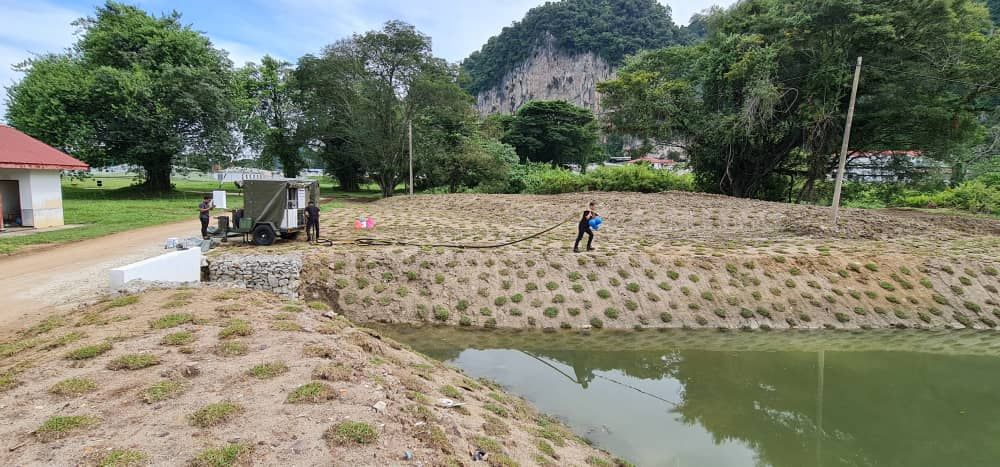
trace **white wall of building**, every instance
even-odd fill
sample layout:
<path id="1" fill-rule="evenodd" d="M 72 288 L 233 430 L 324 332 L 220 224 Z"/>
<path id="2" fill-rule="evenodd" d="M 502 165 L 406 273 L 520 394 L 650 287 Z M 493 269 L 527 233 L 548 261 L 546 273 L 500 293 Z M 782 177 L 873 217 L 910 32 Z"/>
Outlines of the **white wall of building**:
<path id="1" fill-rule="evenodd" d="M 22 225 L 40 228 L 59 226 L 64 224 L 60 174 L 60 170 L 8 169 L 0 169 L 0 180 L 16 180 L 19 186 Z"/>

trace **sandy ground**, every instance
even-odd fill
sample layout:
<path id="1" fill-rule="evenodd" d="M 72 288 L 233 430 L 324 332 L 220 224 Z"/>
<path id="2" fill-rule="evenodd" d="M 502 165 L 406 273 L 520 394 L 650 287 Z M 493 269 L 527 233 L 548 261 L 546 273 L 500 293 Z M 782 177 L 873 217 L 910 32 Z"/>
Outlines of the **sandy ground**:
<path id="1" fill-rule="evenodd" d="M 328 318 L 315 305 L 283 301 L 266 293 L 200 288 L 180 291 L 151 291 L 131 298 L 99 303 L 21 330 L 19 338 L 0 347 L 0 447 L 0 465 L 126 465 L 100 462 L 116 451 L 127 450 L 140 457 L 139 465 L 245 465 L 348 466 L 420 465 L 425 466 L 612 465 L 609 456 L 585 444 L 561 424 L 539 414 L 523 401 L 488 381 L 475 381 L 372 331 L 358 329 L 342 318 Z M 377 433 L 366 439 L 341 440 L 327 432 L 345 422 L 363 423 Z M 232 403 L 232 413 L 211 423 L 197 423 L 193 416 L 204 407 L 222 402 Z M 225 463 L 195 462 L 208 449 L 235 445 L 241 453 Z M 85 426 L 54 431 L 40 428 L 52 417 L 87 417 Z M 151 366 L 123 370 L 112 363 L 123 356 L 140 354 L 156 358 Z M 96 344 L 106 344 L 106 351 L 90 358 L 70 359 L 69 353 Z M 323 389 L 313 399 L 289 399 L 296 390 L 307 383 Z M 250 374 L 248 370 L 266 362 L 282 368 L 269 374 Z M 162 398 L 149 399 L 147 389 L 169 383 L 176 390 L 161 392 Z M 228 337 L 224 332 L 235 317 L 245 322 L 246 328 Z M 58 384 L 75 377 L 79 392 L 60 391 Z M 469 452 L 480 447 L 489 454 L 486 461 L 473 462 Z M 449 408 L 439 407 L 442 397 L 462 405 Z M 185 340 L 164 341 L 182 332 Z"/>
<path id="2" fill-rule="evenodd" d="M 106 236 L 0 258 L 0 294 L 3 298 L 3 304 L 0 308 L 0 330 L 25 320 L 35 320 L 56 310 L 64 310 L 93 301 L 107 292 L 107 270 L 164 253 L 163 243 L 167 237 L 186 237 L 199 234 L 197 219 L 133 230 Z"/>

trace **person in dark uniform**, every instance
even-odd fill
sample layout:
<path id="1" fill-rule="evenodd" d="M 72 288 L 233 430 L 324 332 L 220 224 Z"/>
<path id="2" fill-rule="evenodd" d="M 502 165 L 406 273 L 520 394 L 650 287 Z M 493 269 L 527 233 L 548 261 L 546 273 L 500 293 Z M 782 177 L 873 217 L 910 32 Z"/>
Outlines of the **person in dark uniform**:
<path id="1" fill-rule="evenodd" d="M 207 230 L 210 218 L 210 211 L 214 206 L 211 195 L 206 194 L 199 206 L 199 217 L 201 225 L 201 234 L 203 239 L 209 239 Z"/>
<path id="2" fill-rule="evenodd" d="M 587 244 L 587 251 L 593 251 L 592 244 L 594 236 L 593 232 L 590 227 L 589 221 L 593 218 L 599 216 L 594 210 L 597 204 L 593 201 L 588 204 L 588 209 L 584 211 L 581 219 L 578 225 L 578 235 L 574 244 L 573 252 L 579 252 L 579 244 L 585 233 L 589 236 Z"/>
<path id="3" fill-rule="evenodd" d="M 306 219 L 307 241 L 319 240 L 319 209 L 314 202 L 310 201 L 305 209 Z"/>

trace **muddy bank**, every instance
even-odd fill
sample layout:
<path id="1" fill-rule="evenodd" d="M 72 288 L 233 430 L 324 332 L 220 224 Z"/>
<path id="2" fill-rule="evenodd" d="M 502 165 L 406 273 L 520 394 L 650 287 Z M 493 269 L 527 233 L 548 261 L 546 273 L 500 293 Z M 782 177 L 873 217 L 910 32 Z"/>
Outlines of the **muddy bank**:
<path id="1" fill-rule="evenodd" d="M 0 461 L 5 465 L 89 465 L 115 459 L 154 465 L 506 465 L 612 463 L 608 455 L 586 445 L 556 421 L 537 413 L 530 405 L 486 380 L 474 380 L 373 331 L 357 328 L 343 318 L 329 318 L 324 304 L 283 301 L 267 293 L 205 288 L 193 290 L 157 291 L 117 298 L 65 315 L 53 316 L 0 342 L 0 408 L 7 423 L 0 429 Z M 468 452 L 479 448 L 489 453 L 486 462 L 473 463 Z M 443 397 L 458 405 L 441 407 Z"/>

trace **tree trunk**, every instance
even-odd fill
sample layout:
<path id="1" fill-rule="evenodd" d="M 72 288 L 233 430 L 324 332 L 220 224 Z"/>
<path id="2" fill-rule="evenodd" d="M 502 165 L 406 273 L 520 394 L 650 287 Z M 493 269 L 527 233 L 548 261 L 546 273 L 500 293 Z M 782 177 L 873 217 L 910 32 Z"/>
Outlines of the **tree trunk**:
<path id="1" fill-rule="evenodd" d="M 172 191 L 172 187 L 170 181 L 171 168 L 170 157 L 160 158 L 153 156 L 151 161 L 143 165 L 146 175 L 146 180 L 142 185 L 146 191 L 157 193 L 163 193 Z"/>
<path id="2" fill-rule="evenodd" d="M 341 190 L 348 192 L 356 192 L 360 189 L 358 177 L 354 171 L 343 170 L 333 175 L 337 180 Z"/>
<path id="3" fill-rule="evenodd" d="M 383 198 L 387 198 L 393 196 L 397 180 L 396 180 L 395 176 L 381 174 L 375 179 L 380 188 L 381 194 Z"/>

